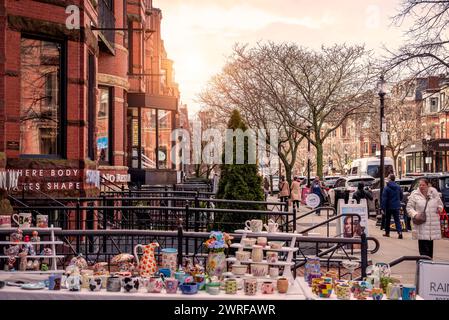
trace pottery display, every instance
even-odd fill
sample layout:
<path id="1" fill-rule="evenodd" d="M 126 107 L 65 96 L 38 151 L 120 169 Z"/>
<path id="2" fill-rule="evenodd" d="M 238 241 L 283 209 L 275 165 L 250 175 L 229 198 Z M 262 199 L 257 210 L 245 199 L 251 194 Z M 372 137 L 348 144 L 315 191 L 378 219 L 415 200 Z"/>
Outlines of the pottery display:
<path id="1" fill-rule="evenodd" d="M 123 291 L 129 293 L 133 293 L 138 292 L 140 283 L 138 277 L 123 277 L 122 279 L 122 283 Z"/>
<path id="2" fill-rule="evenodd" d="M 121 290 L 122 285 L 121 284 L 121 279 L 118 277 L 114 276 L 107 278 L 106 289 L 109 292 L 120 292 Z"/>
<path id="3" fill-rule="evenodd" d="M 238 289 L 237 280 L 232 278 L 225 280 L 225 288 L 226 294 L 236 294 Z"/>
<path id="4" fill-rule="evenodd" d="M 245 295 L 247 295 L 251 296 L 256 295 L 257 291 L 257 279 L 247 278 L 248 279 L 244 279 L 244 291 Z"/>
<path id="5" fill-rule="evenodd" d="M 248 261 L 251 257 L 251 252 L 247 251 L 237 251 L 235 254 L 237 261 Z"/>
<path id="6" fill-rule="evenodd" d="M 138 267 L 140 276 L 145 277 L 151 277 L 156 273 L 157 269 L 157 264 L 154 252 L 156 248 L 160 246 L 157 242 L 153 242 L 153 243 L 145 245 L 139 244 L 135 246 L 134 251 L 134 256 L 136 260 Z M 143 251 L 142 259 L 141 257 L 140 261 L 137 253 L 138 248 L 141 248 Z"/>
<path id="7" fill-rule="evenodd" d="M 263 250 L 262 246 L 256 245 L 254 245 L 252 251 L 251 258 L 253 262 L 260 262 L 263 260 L 264 254 L 263 255 Z"/>
<path id="8" fill-rule="evenodd" d="M 265 237 L 258 237 L 257 240 L 257 245 L 264 247 L 267 245 L 268 241 L 269 240 Z"/>
<path id="9" fill-rule="evenodd" d="M 177 265 L 177 258 L 178 253 L 177 249 L 173 248 L 165 248 L 161 250 L 161 256 L 162 258 L 161 263 L 161 267 L 163 268 L 167 268 L 171 270 L 172 274 L 176 271 Z"/>
<path id="10" fill-rule="evenodd" d="M 267 275 L 268 273 L 268 265 L 258 264 L 251 264 L 250 268 L 251 270 L 251 274 L 256 277 L 263 277 Z"/>
<path id="11" fill-rule="evenodd" d="M 289 282 L 287 278 L 279 278 L 277 281 L 277 289 L 279 293 L 284 294 L 282 293 L 287 293 L 289 285 Z"/>
<path id="12" fill-rule="evenodd" d="M 274 282 L 268 281 L 264 281 L 262 284 L 261 288 L 262 294 L 273 294 L 274 292 L 275 287 L 273 283 Z"/>
<path id="13" fill-rule="evenodd" d="M 32 214 L 30 213 L 21 213 L 17 214 L 13 214 L 11 217 L 14 222 L 20 227 L 18 228 L 30 228 L 32 223 Z"/>

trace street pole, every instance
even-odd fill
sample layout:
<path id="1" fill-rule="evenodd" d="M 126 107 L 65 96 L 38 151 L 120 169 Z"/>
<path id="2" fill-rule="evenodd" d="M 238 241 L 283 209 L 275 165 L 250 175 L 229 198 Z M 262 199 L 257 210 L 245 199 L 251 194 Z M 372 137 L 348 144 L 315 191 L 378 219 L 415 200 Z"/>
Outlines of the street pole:
<path id="1" fill-rule="evenodd" d="M 311 161 L 310 157 L 311 147 L 310 136 L 311 126 L 309 126 L 307 127 L 308 139 L 308 152 L 307 169 L 307 188 L 311 189 L 310 188 L 311 184 L 310 179 L 310 173 Z"/>
<path id="2" fill-rule="evenodd" d="M 379 86 L 380 108 L 380 136 L 381 140 L 380 161 L 380 186 L 379 203 L 382 203 L 382 197 L 383 191 L 385 184 L 384 164 L 385 160 L 384 157 L 385 157 L 384 132 L 386 132 L 384 115 L 385 97 L 386 94 L 384 88 L 385 82 L 384 77 L 385 76 L 381 75 Z"/>

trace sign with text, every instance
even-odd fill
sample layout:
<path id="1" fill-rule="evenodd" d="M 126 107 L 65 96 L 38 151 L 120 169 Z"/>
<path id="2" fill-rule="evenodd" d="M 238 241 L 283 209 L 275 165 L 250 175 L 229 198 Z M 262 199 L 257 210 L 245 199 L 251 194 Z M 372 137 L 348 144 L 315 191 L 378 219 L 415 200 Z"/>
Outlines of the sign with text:
<path id="1" fill-rule="evenodd" d="M 418 264 L 418 283 L 417 287 L 418 289 L 418 293 L 423 299 L 428 300 L 449 300 L 449 263 L 421 260 Z"/>
<path id="2" fill-rule="evenodd" d="M 368 209 L 366 199 L 361 199 L 360 204 L 353 200 L 351 200 L 346 205 L 344 199 L 339 199 L 338 206 L 338 214 L 343 216 L 341 220 L 337 220 L 337 234 L 339 233 L 345 237 L 360 236 L 361 234 L 361 227 L 363 227 L 366 235 L 369 236 L 368 229 Z M 357 214 L 361 216 L 361 221 L 359 222 L 357 216 L 344 216 L 348 214 Z"/>

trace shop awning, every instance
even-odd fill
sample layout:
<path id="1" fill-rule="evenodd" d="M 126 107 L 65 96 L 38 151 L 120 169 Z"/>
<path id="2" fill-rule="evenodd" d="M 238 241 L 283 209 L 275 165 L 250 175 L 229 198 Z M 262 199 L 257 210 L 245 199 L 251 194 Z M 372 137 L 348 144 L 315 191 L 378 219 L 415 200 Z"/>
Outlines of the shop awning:
<path id="1" fill-rule="evenodd" d="M 177 111 L 178 101 L 176 97 L 156 95 L 152 95 L 144 93 L 128 93 L 128 107 L 139 107 L 159 109 Z"/>

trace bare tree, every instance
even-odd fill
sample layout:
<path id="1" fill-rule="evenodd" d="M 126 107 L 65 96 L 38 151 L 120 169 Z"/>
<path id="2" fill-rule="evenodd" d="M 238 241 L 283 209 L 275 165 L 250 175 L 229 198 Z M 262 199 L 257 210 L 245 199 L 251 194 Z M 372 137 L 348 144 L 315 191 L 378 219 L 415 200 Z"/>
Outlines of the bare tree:
<path id="1" fill-rule="evenodd" d="M 393 69 L 399 68 L 410 75 L 419 76 L 447 73 L 449 66 L 449 35 L 447 30 L 449 23 L 449 0 L 403 0 L 401 8 L 397 15 L 393 18 L 393 22 L 399 26 L 408 21 L 411 25 L 406 32 L 405 37 L 405 44 L 396 52 L 388 50 L 389 54 L 386 65 L 384 67 L 387 71 Z"/>

